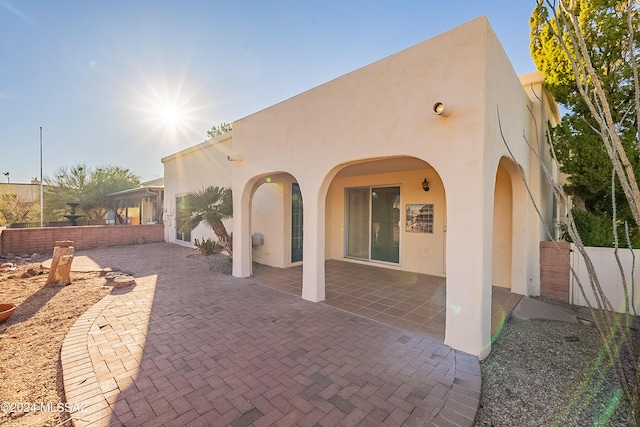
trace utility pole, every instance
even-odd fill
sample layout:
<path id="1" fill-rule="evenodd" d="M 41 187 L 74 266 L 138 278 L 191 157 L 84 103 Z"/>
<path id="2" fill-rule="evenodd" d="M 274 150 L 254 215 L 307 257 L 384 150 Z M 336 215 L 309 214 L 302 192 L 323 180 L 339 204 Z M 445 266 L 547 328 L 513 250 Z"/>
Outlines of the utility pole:
<path id="1" fill-rule="evenodd" d="M 43 207 L 44 203 L 43 196 L 43 170 L 42 166 L 43 160 L 42 162 L 43 157 L 42 152 L 42 127 L 40 127 L 40 227 L 43 227 Z"/>

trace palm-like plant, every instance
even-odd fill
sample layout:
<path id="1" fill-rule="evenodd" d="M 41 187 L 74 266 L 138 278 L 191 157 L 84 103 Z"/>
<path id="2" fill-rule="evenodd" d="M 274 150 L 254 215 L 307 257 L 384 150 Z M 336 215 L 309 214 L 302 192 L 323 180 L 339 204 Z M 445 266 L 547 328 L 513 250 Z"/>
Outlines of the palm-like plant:
<path id="1" fill-rule="evenodd" d="M 203 223 L 214 231 L 217 237 L 219 243 L 232 257 L 232 240 L 227 231 L 222 221 L 224 219 L 231 218 L 233 212 L 232 193 L 230 188 L 223 188 L 215 186 L 210 186 L 187 194 L 184 198 L 183 209 L 178 210 L 176 219 L 179 233 L 190 232 L 201 223 Z"/>

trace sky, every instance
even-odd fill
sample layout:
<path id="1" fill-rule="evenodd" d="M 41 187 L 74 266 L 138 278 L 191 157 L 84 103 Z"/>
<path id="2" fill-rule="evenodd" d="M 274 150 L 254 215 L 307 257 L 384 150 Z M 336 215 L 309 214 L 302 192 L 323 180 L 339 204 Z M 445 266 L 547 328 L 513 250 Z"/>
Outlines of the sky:
<path id="1" fill-rule="evenodd" d="M 518 75 L 536 70 L 529 54 L 529 19 L 535 0 L 366 0 L 172 0 L 0 0 L 0 169 L 2 182 L 27 183 L 40 176 L 40 126 L 42 130 L 42 166 L 44 178 L 53 176 L 60 168 L 83 164 L 90 167 L 117 166 L 129 169 L 144 181 L 164 176 L 160 158 L 204 141 L 211 126 L 234 121 L 428 39 L 479 16 L 486 15 L 506 51 Z"/>

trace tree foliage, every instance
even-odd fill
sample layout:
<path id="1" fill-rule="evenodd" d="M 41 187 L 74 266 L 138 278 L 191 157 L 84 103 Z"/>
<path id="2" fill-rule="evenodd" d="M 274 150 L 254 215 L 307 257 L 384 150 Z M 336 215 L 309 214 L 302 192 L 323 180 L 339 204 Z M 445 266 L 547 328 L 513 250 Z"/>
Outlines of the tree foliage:
<path id="1" fill-rule="evenodd" d="M 69 213 L 68 202 L 79 203 L 76 213 L 91 219 L 101 219 L 113 207 L 107 195 L 114 192 L 134 188 L 140 185 L 140 178 L 127 169 L 116 166 L 108 166 L 92 169 L 83 164 L 78 164 L 71 167 L 60 167 L 54 176 L 45 178 L 46 184 L 44 198 L 44 205 L 45 217 L 49 220 L 61 220 L 64 215 Z"/>
<path id="2" fill-rule="evenodd" d="M 558 20 L 550 16 L 550 12 L 559 8 L 552 2 L 539 2 L 531 17 L 531 52 L 538 69 L 544 73 L 546 86 L 566 110 L 560 125 L 552 131 L 555 148 L 561 171 L 568 175 L 566 191 L 573 196 L 577 209 L 585 209 L 596 216 L 611 216 L 613 209 L 612 200 L 615 195 L 617 214 L 622 230 L 625 222 L 632 224 L 631 233 L 635 246 L 640 245 L 640 236 L 631 211 L 620 184 L 615 187 L 617 194 L 613 195 L 610 183 L 613 169 L 606 146 L 602 144 L 600 123 L 591 110 L 580 89 L 580 85 L 588 84 L 589 77 L 574 71 L 570 56 L 580 53 L 570 30 L 558 24 Z M 637 142 L 637 113 L 634 98 L 634 77 L 632 63 L 628 59 L 630 55 L 638 56 L 638 49 L 632 46 L 629 38 L 626 8 L 627 1 L 613 0 L 576 0 L 570 2 L 576 17 L 576 22 L 582 32 L 593 70 L 601 84 L 603 94 L 610 108 L 612 123 L 616 129 L 636 180 L 640 177 L 640 153 Z M 637 13 L 632 15 L 632 23 L 636 28 L 640 22 Z M 567 50 L 561 44 L 557 34 L 561 37 Z M 587 239 L 584 244 L 595 245 Z M 596 96 L 592 91 L 589 95 L 592 99 Z M 588 232 L 579 225 L 579 231 Z"/>
<path id="3" fill-rule="evenodd" d="M 232 193 L 230 188 L 225 188 L 214 186 L 209 186 L 200 190 L 187 194 L 184 199 L 183 209 L 177 212 L 177 226 L 179 232 L 189 232 L 196 228 L 200 223 L 203 223 L 214 231 L 218 239 L 218 243 L 232 256 L 232 240 L 228 233 L 222 221 L 233 216 L 233 210 Z"/>
<path id="4" fill-rule="evenodd" d="M 218 125 L 214 125 L 211 129 L 207 131 L 207 135 L 210 139 L 228 132 L 232 131 L 232 124 L 224 122 L 223 122 Z"/>

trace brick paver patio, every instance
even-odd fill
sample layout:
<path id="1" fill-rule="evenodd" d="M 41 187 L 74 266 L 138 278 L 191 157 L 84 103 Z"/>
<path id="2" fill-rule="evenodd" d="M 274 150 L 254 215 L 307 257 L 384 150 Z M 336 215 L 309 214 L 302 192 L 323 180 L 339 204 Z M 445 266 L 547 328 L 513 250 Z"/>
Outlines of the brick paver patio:
<path id="1" fill-rule="evenodd" d="M 310 303 L 295 296 L 257 284 L 253 279 L 240 279 L 213 273 L 192 249 L 161 243 L 79 251 L 103 267 L 115 267 L 135 274 L 139 284 L 135 288 L 114 291 L 77 320 L 65 340 L 62 351 L 62 365 L 67 402 L 86 404 L 85 411 L 74 414 L 75 425 L 110 426 L 265 426 L 269 425 L 362 426 L 471 426 L 480 398 L 480 370 L 477 358 L 452 349 L 420 333 L 377 322 L 325 304 Z"/>

